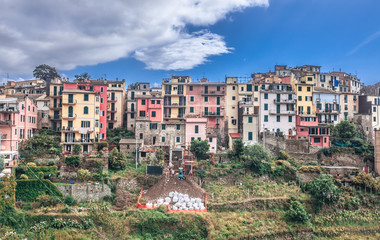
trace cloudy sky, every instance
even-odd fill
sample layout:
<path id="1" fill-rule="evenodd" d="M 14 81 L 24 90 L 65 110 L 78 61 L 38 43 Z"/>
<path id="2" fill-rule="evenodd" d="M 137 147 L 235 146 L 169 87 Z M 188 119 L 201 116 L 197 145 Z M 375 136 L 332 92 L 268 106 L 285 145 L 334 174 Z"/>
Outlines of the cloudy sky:
<path id="1" fill-rule="evenodd" d="M 224 81 L 225 75 L 232 76 L 248 77 L 251 73 L 267 71 L 277 64 L 299 65 L 304 64 L 323 65 L 322 71 L 342 70 L 351 73 L 356 73 L 367 85 L 380 81 L 377 70 L 380 65 L 380 1 L 376 0 L 234 0 L 98 0 L 0 0 L 0 79 L 32 78 L 32 71 L 38 64 L 46 64 L 56 67 L 61 74 L 72 79 L 74 75 L 87 72 L 94 78 L 125 79 L 129 82 L 144 81 L 159 83 L 161 79 L 175 75 L 189 75 L 195 80 L 206 77 L 213 81 Z"/>

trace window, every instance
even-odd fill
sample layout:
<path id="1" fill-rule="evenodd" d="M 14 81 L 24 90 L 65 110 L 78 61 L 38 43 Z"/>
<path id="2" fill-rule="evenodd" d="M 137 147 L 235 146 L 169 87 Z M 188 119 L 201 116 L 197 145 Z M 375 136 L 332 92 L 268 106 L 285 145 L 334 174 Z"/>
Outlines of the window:
<path id="1" fill-rule="evenodd" d="M 373 107 L 373 112 L 376 112 L 376 107 Z M 346 104 L 345 106 L 347 106 Z M 346 110 L 347 110 L 347 109 L 346 108 Z"/>
<path id="2" fill-rule="evenodd" d="M 308 81 L 312 81 L 314 79 L 312 77 L 308 77 Z"/>
<path id="3" fill-rule="evenodd" d="M 353 107 L 354 112 L 355 111 L 357 110 L 357 106 L 355 104 Z"/>
<path id="4" fill-rule="evenodd" d="M 373 117 L 373 121 L 376 122 L 376 117 Z"/>
<path id="5" fill-rule="evenodd" d="M 89 128 L 90 126 L 90 121 L 81 121 L 81 127 L 84 128 Z"/>
<path id="6" fill-rule="evenodd" d="M 15 130 L 15 135 L 17 135 L 17 127 Z M 368 128 L 368 127 L 367 126 L 367 128 Z M 367 129 L 367 131 L 368 131 L 368 130 Z"/>
<path id="7" fill-rule="evenodd" d="M 234 96 L 232 96 L 232 100 L 235 100 L 237 98 Z"/>
<path id="8" fill-rule="evenodd" d="M 367 125 L 366 130 L 367 131 L 369 131 L 369 127 Z"/>
<path id="9" fill-rule="evenodd" d="M 103 129 L 103 123 L 100 123 L 100 128 Z"/>
<path id="10" fill-rule="evenodd" d="M 194 113 L 194 107 L 190 107 L 190 113 Z"/>
<path id="11" fill-rule="evenodd" d="M 264 110 L 268 110 L 268 104 L 266 102 L 264 105 Z"/>
<path id="12" fill-rule="evenodd" d="M 348 105 L 345 105 L 345 110 L 348 110 Z"/>
<path id="13" fill-rule="evenodd" d="M 311 91 L 311 87 L 307 87 L 307 92 L 310 92 Z"/>
<path id="14" fill-rule="evenodd" d="M 298 91 L 302 91 L 302 87 L 300 85 L 298 88 Z"/>
<path id="15" fill-rule="evenodd" d="M 253 132 L 248 132 L 248 140 L 253 140 Z"/>
<path id="16" fill-rule="evenodd" d="M 193 91 L 193 86 L 189 86 L 189 91 Z"/>
<path id="17" fill-rule="evenodd" d="M 191 141 L 194 141 L 195 139 L 195 137 L 191 137 Z"/>
<path id="18" fill-rule="evenodd" d="M 190 98 L 190 102 L 194 102 L 194 96 L 191 96 Z"/>
<path id="19" fill-rule="evenodd" d="M 143 133 L 140 133 L 139 135 L 140 139 L 143 139 Z"/>
<path id="20" fill-rule="evenodd" d="M 236 125 L 236 119 L 232 119 L 232 124 L 235 125 Z"/>
<path id="21" fill-rule="evenodd" d="M 302 96 L 298 96 L 298 100 L 301 101 L 302 101 Z"/>
<path id="22" fill-rule="evenodd" d="M 104 88 L 102 86 L 100 89 L 100 92 L 104 92 Z"/>
<path id="23" fill-rule="evenodd" d="M 247 84 L 247 91 L 252 91 L 252 85 L 251 84 Z"/>
<path id="24" fill-rule="evenodd" d="M 268 99 L 268 93 L 264 93 L 264 99 Z"/>
<path id="25" fill-rule="evenodd" d="M 233 85 L 232 90 L 235 90 L 235 86 L 234 87 Z"/>
<path id="26" fill-rule="evenodd" d="M 155 104 L 155 100 L 151 100 L 151 104 Z"/>
<path id="27" fill-rule="evenodd" d="M 146 101 L 147 100 L 143 99 L 141 104 L 144 105 L 146 105 Z"/>
<path id="28" fill-rule="evenodd" d="M 208 102 L 208 96 L 205 96 L 204 98 L 204 102 Z"/>
<path id="29" fill-rule="evenodd" d="M 89 95 L 88 94 L 84 94 L 84 101 L 89 101 Z"/>
<path id="30" fill-rule="evenodd" d="M 84 114 L 88 114 L 88 108 L 89 107 L 85 106 L 83 112 Z"/>
<path id="31" fill-rule="evenodd" d="M 244 87 L 241 87 L 241 91 L 244 91 Z"/>
<path id="32" fill-rule="evenodd" d="M 197 140 L 200 141 L 201 141 L 201 137 L 198 137 Z"/>
<path id="33" fill-rule="evenodd" d="M 195 133 L 199 133 L 199 126 L 197 125 L 195 125 Z"/>
<path id="34" fill-rule="evenodd" d="M 264 122 L 268 122 L 268 115 L 264 115 Z"/>
<path id="35" fill-rule="evenodd" d="M 95 127 L 98 128 L 99 126 L 99 120 L 96 120 L 95 123 Z M 71 122 L 72 122 L 72 121 L 71 120 Z"/>
<path id="36" fill-rule="evenodd" d="M 103 98 L 99 99 L 101 100 L 100 103 L 103 103 Z"/>
<path id="37" fill-rule="evenodd" d="M 157 123 L 150 123 L 150 129 L 152 130 L 153 129 L 157 129 Z"/>
<path id="38" fill-rule="evenodd" d="M 320 138 L 318 137 L 319 138 L 314 138 L 314 143 L 320 143 Z"/>
<path id="39" fill-rule="evenodd" d="M 181 129 L 181 125 L 179 124 L 177 124 L 176 127 L 177 130 L 180 130 Z"/>
<path id="40" fill-rule="evenodd" d="M 33 105 L 33 112 L 35 112 L 35 107 Z"/>
<path id="41" fill-rule="evenodd" d="M 131 113 L 131 119 L 134 119 L 134 113 Z"/>
<path id="42" fill-rule="evenodd" d="M 253 121 L 253 117 L 248 117 L 248 123 L 252 123 Z"/>
<path id="43" fill-rule="evenodd" d="M 292 122 L 292 116 L 288 116 L 288 122 Z"/>
<path id="44" fill-rule="evenodd" d="M 145 111 L 140 111 L 139 114 L 140 117 L 145 117 Z"/>
<path id="45" fill-rule="evenodd" d="M 166 138 L 165 140 L 165 136 L 162 136 L 161 138 L 161 142 L 165 142 Z"/>
<path id="46" fill-rule="evenodd" d="M 220 91 L 220 86 L 217 86 L 217 91 Z"/>
<path id="47" fill-rule="evenodd" d="M 161 125 L 163 131 L 164 130 L 166 129 L 166 125 L 164 124 Z"/>
<path id="48" fill-rule="evenodd" d="M 280 122 L 280 116 L 277 116 L 277 117 L 276 121 L 279 122 Z"/>
<path id="49" fill-rule="evenodd" d="M 156 117 L 156 111 L 152 111 L 152 117 Z"/>
<path id="50" fill-rule="evenodd" d="M 292 94 L 288 94 L 288 100 L 292 100 Z"/>
<path id="51" fill-rule="evenodd" d="M 254 86 L 254 91 L 257 92 L 258 90 L 258 86 L 256 86 L 258 85 Z"/>
<path id="52" fill-rule="evenodd" d="M 30 111 L 30 106 L 28 106 L 28 111 Z"/>
<path id="53" fill-rule="evenodd" d="M 180 141 L 180 137 L 177 136 L 176 138 L 176 142 L 179 143 Z"/>

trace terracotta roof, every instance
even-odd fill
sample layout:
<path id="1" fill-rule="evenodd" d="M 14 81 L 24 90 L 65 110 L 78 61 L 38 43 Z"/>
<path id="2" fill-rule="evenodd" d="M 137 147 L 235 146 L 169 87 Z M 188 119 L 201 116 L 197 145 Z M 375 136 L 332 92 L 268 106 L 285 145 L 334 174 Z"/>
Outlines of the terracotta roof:
<path id="1" fill-rule="evenodd" d="M 241 138 L 241 135 L 238 133 L 230 133 L 231 138 Z"/>

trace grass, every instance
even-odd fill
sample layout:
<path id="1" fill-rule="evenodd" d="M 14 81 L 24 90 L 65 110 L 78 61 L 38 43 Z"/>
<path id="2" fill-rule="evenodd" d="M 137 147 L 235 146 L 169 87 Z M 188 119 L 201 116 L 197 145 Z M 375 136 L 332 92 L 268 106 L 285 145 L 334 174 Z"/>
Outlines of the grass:
<path id="1" fill-rule="evenodd" d="M 298 196 L 301 198 L 305 198 L 305 195 L 298 186 L 292 183 L 285 183 L 273 181 L 265 181 L 263 182 L 253 178 L 247 174 L 241 181 L 241 185 L 237 185 L 231 186 L 226 183 L 220 182 L 208 184 L 204 187 L 208 194 L 208 201 L 215 203 L 221 203 L 231 201 L 239 201 L 248 199 L 253 198 L 264 198 L 281 197 Z"/>
<path id="2" fill-rule="evenodd" d="M 147 164 L 139 164 L 137 169 L 136 170 L 136 165 L 134 161 L 130 161 L 132 162 L 127 162 L 127 165 L 125 169 L 123 170 L 117 171 L 109 170 L 109 174 L 112 179 L 119 177 L 133 178 L 138 176 L 145 175 L 146 171 L 146 168 Z"/>

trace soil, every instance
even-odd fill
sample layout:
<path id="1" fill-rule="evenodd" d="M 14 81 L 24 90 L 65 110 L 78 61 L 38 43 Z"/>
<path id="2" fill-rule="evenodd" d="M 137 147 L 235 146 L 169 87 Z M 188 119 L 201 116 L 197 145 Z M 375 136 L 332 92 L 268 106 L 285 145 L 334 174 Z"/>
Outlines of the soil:
<path id="1" fill-rule="evenodd" d="M 188 177 L 186 180 L 179 180 L 179 178 L 175 176 L 173 178 L 172 176 L 168 177 L 163 176 L 157 183 L 147 190 L 144 190 L 142 198 L 148 202 L 154 202 L 158 199 L 168 197 L 170 192 L 176 192 L 184 194 L 188 194 L 190 198 L 199 198 L 204 199 L 205 195 L 205 191 L 201 188 Z"/>

